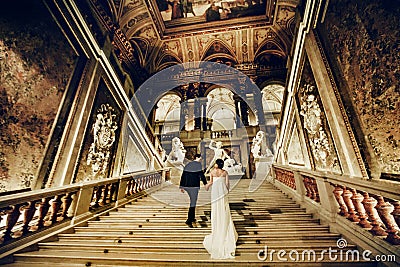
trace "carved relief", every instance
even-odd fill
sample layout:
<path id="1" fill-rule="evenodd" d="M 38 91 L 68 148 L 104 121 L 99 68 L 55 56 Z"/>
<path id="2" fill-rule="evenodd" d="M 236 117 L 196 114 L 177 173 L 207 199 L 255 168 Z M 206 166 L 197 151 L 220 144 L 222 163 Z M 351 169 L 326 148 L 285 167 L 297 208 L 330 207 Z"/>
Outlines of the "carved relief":
<path id="1" fill-rule="evenodd" d="M 143 2 L 142 0 L 127 0 L 129 1 L 125 1 L 125 5 L 123 9 L 122 15 L 123 15 L 139 6 L 140 6 L 144 3 Z"/>
<path id="2" fill-rule="evenodd" d="M 280 6 L 279 5 L 277 18 L 275 22 L 283 28 L 287 28 L 288 26 L 288 22 L 294 17 L 295 13 L 295 8 L 290 6 Z"/>
<path id="3" fill-rule="evenodd" d="M 141 29 L 136 33 L 135 32 L 135 36 L 142 37 L 148 39 L 150 43 L 154 44 L 157 40 L 157 36 L 155 31 L 153 27 L 151 26 L 147 26 Z"/>
<path id="4" fill-rule="evenodd" d="M 165 41 L 163 45 L 163 49 L 165 53 L 171 53 L 175 55 L 181 60 L 182 60 L 182 52 L 181 45 L 179 41 L 180 40 L 172 40 L 170 41 Z"/>
<path id="5" fill-rule="evenodd" d="M 102 104 L 98 110 L 97 109 L 96 119 L 92 126 L 94 139 L 93 143 L 90 145 L 89 152 L 87 158 L 87 165 L 91 166 L 93 176 L 102 175 L 106 175 L 107 168 L 109 163 L 111 148 L 115 141 L 115 132 L 118 127 L 116 119 L 116 115 L 114 109 L 108 104 Z"/>
<path id="6" fill-rule="evenodd" d="M 300 114 L 303 118 L 303 126 L 306 130 L 310 147 L 314 160 L 317 169 L 330 170 L 340 172 L 337 156 L 330 139 L 327 133 L 328 129 L 324 129 L 327 127 L 324 122 L 325 119 L 321 107 L 320 103 L 318 100 L 318 93 L 316 87 L 310 84 L 304 84 L 299 90 Z"/>
<path id="7" fill-rule="evenodd" d="M 264 41 L 268 39 L 272 40 L 275 39 L 276 35 L 276 33 L 269 29 L 263 28 L 262 29 L 258 29 L 254 30 L 254 51 L 258 51 L 256 50 L 261 46 Z"/>

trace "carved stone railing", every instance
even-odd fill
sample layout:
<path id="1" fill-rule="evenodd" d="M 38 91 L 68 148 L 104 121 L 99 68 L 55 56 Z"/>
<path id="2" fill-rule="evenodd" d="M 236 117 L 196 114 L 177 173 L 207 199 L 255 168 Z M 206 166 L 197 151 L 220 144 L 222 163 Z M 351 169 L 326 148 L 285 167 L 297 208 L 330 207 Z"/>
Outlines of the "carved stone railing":
<path id="1" fill-rule="evenodd" d="M 275 179 L 276 179 L 287 186 L 293 189 L 294 190 L 296 190 L 296 184 L 293 172 L 288 170 L 277 168 L 274 169 L 275 175 Z"/>
<path id="2" fill-rule="evenodd" d="M 320 202 L 318 187 L 315 178 L 306 176 L 303 176 L 303 182 L 306 192 L 306 196 L 313 200 L 317 202 Z"/>
<path id="3" fill-rule="evenodd" d="M 376 247 L 390 247 L 392 245 L 400 245 L 400 238 L 399 234 L 400 230 L 400 184 L 395 182 L 382 181 L 378 180 L 366 180 L 362 178 L 349 177 L 330 173 L 323 173 L 286 166 L 278 165 L 273 166 L 275 180 L 274 183 L 298 200 L 311 209 L 313 209 L 326 220 L 335 224 L 335 226 L 343 227 L 345 232 L 350 233 L 355 232 L 351 224 L 360 226 L 357 233 L 365 233 L 366 238 L 362 239 L 371 243 L 376 242 Z M 279 186 L 279 182 L 291 188 L 289 180 L 295 180 L 297 187 L 295 190 L 288 190 L 287 187 Z M 371 234 L 379 239 L 371 239 L 367 233 Z M 386 246 L 378 242 L 382 239 L 386 241 Z M 338 216 L 344 218 L 344 220 L 338 220 Z M 291 176 L 295 178 L 288 179 L 287 176 Z M 392 251 L 398 252 L 398 248 Z"/>
<path id="4" fill-rule="evenodd" d="M 0 258 L 2 258 L 7 251 L 27 242 L 26 240 L 32 240 L 56 230 L 69 227 L 88 219 L 96 214 L 123 204 L 131 198 L 145 190 L 153 188 L 157 185 L 161 184 L 165 177 L 165 170 L 142 173 L 135 173 L 115 178 L 111 178 L 98 181 L 93 181 L 53 188 L 38 190 L 0 197 Z"/>
<path id="5" fill-rule="evenodd" d="M 222 130 L 218 131 L 211 131 L 211 139 L 227 138 L 231 138 L 233 135 L 233 134 L 232 130 Z"/>
<path id="6" fill-rule="evenodd" d="M 400 228 L 400 201 L 390 198 L 386 198 L 381 195 L 371 194 L 366 191 L 358 190 L 354 188 L 332 183 L 334 195 L 339 207 L 338 214 L 357 224 L 361 227 L 371 232 L 375 236 L 383 237 L 388 242 L 395 245 L 400 245 L 400 238 L 399 234 Z"/>

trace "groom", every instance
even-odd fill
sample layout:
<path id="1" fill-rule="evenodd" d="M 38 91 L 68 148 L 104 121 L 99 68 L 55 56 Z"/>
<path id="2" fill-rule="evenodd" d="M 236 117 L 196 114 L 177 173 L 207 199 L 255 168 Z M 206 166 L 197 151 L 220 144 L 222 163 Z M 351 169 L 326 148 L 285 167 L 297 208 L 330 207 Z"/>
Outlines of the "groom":
<path id="1" fill-rule="evenodd" d="M 182 193 L 187 192 L 189 196 L 190 200 L 190 205 L 188 213 L 188 217 L 185 223 L 190 227 L 193 227 L 192 223 L 196 221 L 195 216 L 195 211 L 197 200 L 198 194 L 200 187 L 200 179 L 205 186 L 208 183 L 205 177 L 201 163 L 201 155 L 196 153 L 194 161 L 188 163 L 184 168 L 181 178 L 180 185 L 180 189 Z"/>

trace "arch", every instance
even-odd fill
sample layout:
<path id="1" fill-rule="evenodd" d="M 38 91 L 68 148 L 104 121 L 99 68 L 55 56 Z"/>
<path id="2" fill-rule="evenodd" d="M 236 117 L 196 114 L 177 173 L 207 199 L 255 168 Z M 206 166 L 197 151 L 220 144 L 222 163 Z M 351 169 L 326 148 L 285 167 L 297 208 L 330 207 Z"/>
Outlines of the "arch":
<path id="1" fill-rule="evenodd" d="M 207 102 L 207 109 L 206 113 L 207 117 L 212 118 L 216 112 L 218 112 L 221 108 L 225 108 L 235 114 L 235 108 L 232 91 L 226 88 L 220 87 L 213 87 L 215 88 L 208 92 L 207 97 L 208 101 Z M 214 91 L 218 91 L 216 90 L 220 91 L 219 93 L 220 97 L 216 96 L 216 97 L 211 93 Z"/>
<path id="2" fill-rule="evenodd" d="M 230 48 L 229 44 L 228 44 L 222 40 L 214 40 L 207 45 L 204 50 L 205 51 L 203 54 L 201 58 L 202 61 L 213 61 L 211 60 L 219 57 L 222 58 L 226 58 L 231 60 L 237 63 L 238 61 L 232 48 Z"/>
<path id="3" fill-rule="evenodd" d="M 138 89 L 132 99 L 132 106 L 142 110 L 138 112 L 141 114 L 143 124 L 145 124 L 148 116 L 156 103 L 155 95 L 161 95 L 172 90 L 178 86 L 190 83 L 199 83 L 201 82 L 215 84 L 221 87 L 228 88 L 235 94 L 242 98 L 249 108 L 254 110 L 255 106 L 246 100 L 246 90 L 254 92 L 260 91 L 259 89 L 247 75 L 237 70 L 226 65 L 212 62 L 189 62 L 167 68 L 157 73 L 143 83 Z M 218 76 L 223 76 L 236 77 L 228 81 L 225 79 L 218 79 Z"/>
<path id="4" fill-rule="evenodd" d="M 156 66 L 158 66 L 156 70 L 156 71 L 160 71 L 174 65 L 180 64 L 182 63 L 181 61 L 175 54 L 166 52 L 167 53 L 162 54 L 157 61 Z"/>
<path id="5" fill-rule="evenodd" d="M 173 92 L 169 92 L 161 97 L 159 99 L 156 103 L 157 108 L 155 114 L 155 120 L 157 124 L 160 124 L 160 133 L 176 132 L 180 130 L 180 124 L 179 126 L 180 121 L 181 107 L 181 97 L 177 95 L 177 94 Z"/>
<path id="6" fill-rule="evenodd" d="M 130 39 L 132 46 L 136 48 L 135 51 L 138 51 L 137 54 L 139 58 L 140 65 L 143 66 L 145 65 L 146 56 L 147 56 L 148 49 L 150 46 L 149 42 L 146 38 L 140 37 L 134 37 Z"/>

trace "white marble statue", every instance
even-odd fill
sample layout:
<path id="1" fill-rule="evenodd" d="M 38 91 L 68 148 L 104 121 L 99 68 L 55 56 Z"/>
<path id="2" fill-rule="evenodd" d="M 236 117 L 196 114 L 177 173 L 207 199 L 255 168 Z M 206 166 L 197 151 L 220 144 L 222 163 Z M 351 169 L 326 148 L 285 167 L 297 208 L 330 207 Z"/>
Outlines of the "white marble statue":
<path id="1" fill-rule="evenodd" d="M 183 170 L 184 166 L 184 162 L 185 156 L 186 151 L 183 144 L 179 138 L 175 136 L 172 140 L 172 148 L 166 160 L 167 164 L 167 166 L 174 167 L 180 170 Z"/>
<path id="2" fill-rule="evenodd" d="M 229 175 L 239 175 L 244 174 L 242 168 L 242 164 L 240 163 L 236 163 L 235 159 L 229 158 L 224 161 L 224 165 L 223 169 L 227 171 Z"/>
<path id="3" fill-rule="evenodd" d="M 273 155 L 272 151 L 268 148 L 265 138 L 265 134 L 262 130 L 258 131 L 256 135 L 253 139 L 253 141 L 251 149 L 252 154 L 255 159 L 269 157 L 273 157 Z"/>
<path id="4" fill-rule="evenodd" d="M 226 159 L 230 159 L 229 155 L 226 152 L 222 147 L 222 142 L 220 141 L 211 140 L 209 146 L 209 148 L 213 150 L 214 152 L 214 156 L 209 165 L 205 173 L 209 173 L 209 172 L 214 166 L 217 159 L 221 159 L 225 161 Z"/>
<path id="5" fill-rule="evenodd" d="M 234 175 L 243 174 L 242 167 L 241 163 L 237 164 L 235 160 L 236 159 L 231 158 L 222 147 L 223 143 L 220 141 L 211 140 L 211 141 L 208 147 L 214 151 L 214 156 L 209 165 L 205 173 L 208 174 L 209 172 L 214 166 L 217 159 L 222 159 L 224 162 L 224 167 L 223 169 L 227 171 L 229 175 Z"/>

